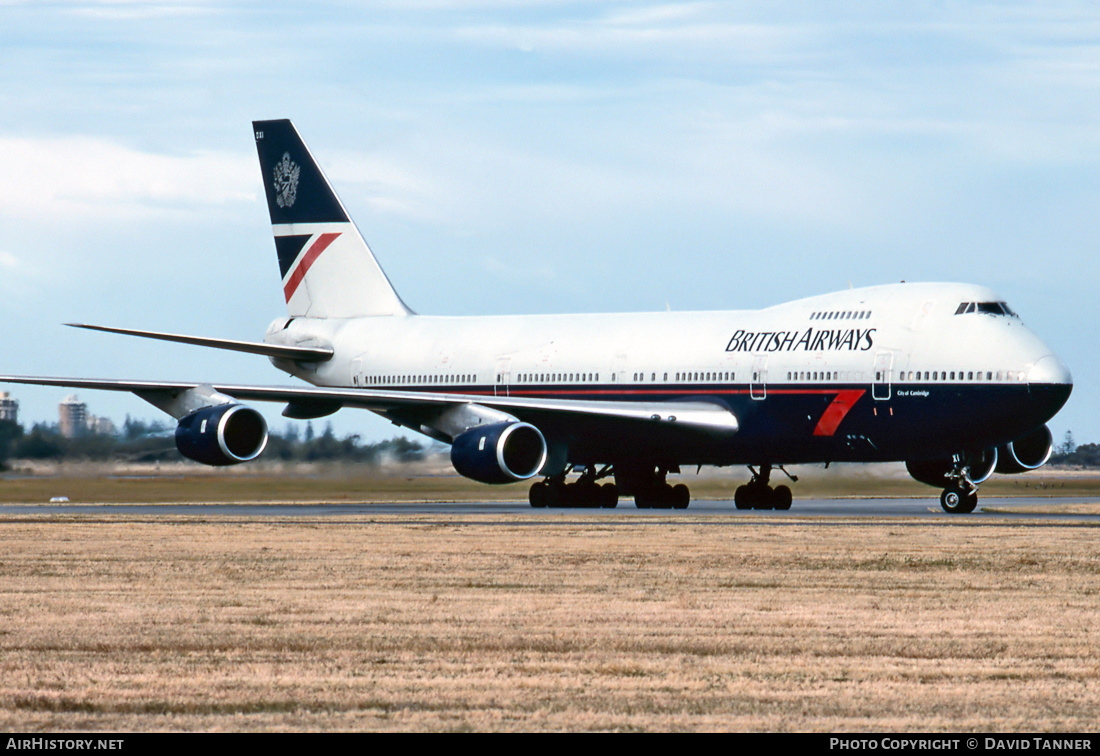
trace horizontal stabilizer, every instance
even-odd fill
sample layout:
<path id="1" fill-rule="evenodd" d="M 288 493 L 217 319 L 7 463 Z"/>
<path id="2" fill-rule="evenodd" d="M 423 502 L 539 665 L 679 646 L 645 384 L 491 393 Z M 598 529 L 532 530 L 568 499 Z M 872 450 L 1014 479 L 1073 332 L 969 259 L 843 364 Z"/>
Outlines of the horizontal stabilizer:
<path id="1" fill-rule="evenodd" d="M 183 343 L 299 361 L 321 362 L 331 360 L 334 351 L 327 347 L 304 347 L 203 337 L 82 324 L 68 323 L 72 327 L 135 336 L 153 339 Z"/>

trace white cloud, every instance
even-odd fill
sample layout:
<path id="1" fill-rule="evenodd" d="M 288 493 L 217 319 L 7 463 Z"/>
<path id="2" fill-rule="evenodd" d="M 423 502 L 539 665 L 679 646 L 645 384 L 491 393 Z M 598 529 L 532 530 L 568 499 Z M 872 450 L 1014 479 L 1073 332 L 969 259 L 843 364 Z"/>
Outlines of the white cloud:
<path id="1" fill-rule="evenodd" d="M 0 137 L 0 155 L 4 156 L 3 168 L 6 174 L 19 179 L 0 182 L 0 216 L 38 220 L 52 218 L 60 220 L 97 219 L 108 220 L 146 218 L 178 213 L 186 206 L 220 207 L 226 203 L 255 202 L 259 189 L 254 162 L 241 155 L 209 152 L 186 155 L 167 155 L 142 152 L 107 140 L 84 137 L 30 138 Z"/>
<path id="2" fill-rule="evenodd" d="M 727 65 L 733 61 L 748 62 L 773 61 L 791 54 L 803 37 L 799 28 L 695 19 L 688 23 L 673 23 L 656 16 L 644 19 L 642 17 L 568 20 L 557 24 L 537 25 L 487 23 L 456 29 L 455 34 L 460 40 L 524 51 L 592 55 L 599 58 L 618 58 L 620 63 L 624 55 L 634 58 L 661 60 L 669 56 L 693 59 L 709 58 Z"/>
<path id="3" fill-rule="evenodd" d="M 349 205 L 362 201 L 379 213 L 418 221 L 437 222 L 441 219 L 437 208 L 446 196 L 441 177 L 427 167 L 419 166 L 397 155 L 379 152 L 368 153 L 322 150 L 324 169 L 337 194 Z M 348 207 L 351 214 L 355 216 L 354 208 Z"/>
<path id="4" fill-rule="evenodd" d="M 190 0 L 183 2 L 171 2 L 164 0 L 100 0 L 96 1 L 83 0 L 72 4 L 68 11 L 78 16 L 111 20 L 141 20 L 155 18 L 190 16 L 213 12 L 210 3 L 199 0 Z"/>

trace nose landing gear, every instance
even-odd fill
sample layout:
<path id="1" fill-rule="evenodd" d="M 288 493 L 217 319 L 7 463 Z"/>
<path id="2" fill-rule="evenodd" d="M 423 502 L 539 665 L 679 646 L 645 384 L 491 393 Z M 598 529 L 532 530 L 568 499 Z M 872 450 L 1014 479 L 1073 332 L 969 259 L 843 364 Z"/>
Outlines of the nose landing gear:
<path id="1" fill-rule="evenodd" d="M 941 506 L 946 512 L 953 514 L 964 514 L 973 512 L 976 507 L 978 498 L 976 488 L 969 491 L 959 485 L 951 484 L 942 491 L 940 498 Z"/>
<path id="2" fill-rule="evenodd" d="M 954 455 L 952 462 L 952 468 L 945 476 L 950 483 L 943 489 L 940 498 L 941 506 L 944 511 L 951 514 L 965 514 L 973 512 L 976 507 L 978 499 L 978 488 L 971 478 L 970 465 L 968 460 L 962 455 Z"/>

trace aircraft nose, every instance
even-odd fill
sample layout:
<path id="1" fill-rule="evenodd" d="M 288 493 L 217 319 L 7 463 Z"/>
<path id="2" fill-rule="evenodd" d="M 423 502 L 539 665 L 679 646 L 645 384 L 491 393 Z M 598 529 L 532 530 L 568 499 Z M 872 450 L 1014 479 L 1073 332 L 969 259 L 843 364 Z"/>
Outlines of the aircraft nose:
<path id="1" fill-rule="evenodd" d="M 1068 369 L 1060 359 L 1051 353 L 1040 359 L 1033 365 L 1028 374 L 1028 381 L 1030 385 L 1060 385 L 1072 387 L 1072 377 Z"/>
<path id="2" fill-rule="evenodd" d="M 1067 367 L 1054 354 L 1048 354 L 1036 362 L 1028 373 L 1029 389 L 1032 407 L 1037 414 L 1037 419 L 1045 422 L 1055 415 L 1067 401 L 1072 390 L 1072 378 Z"/>

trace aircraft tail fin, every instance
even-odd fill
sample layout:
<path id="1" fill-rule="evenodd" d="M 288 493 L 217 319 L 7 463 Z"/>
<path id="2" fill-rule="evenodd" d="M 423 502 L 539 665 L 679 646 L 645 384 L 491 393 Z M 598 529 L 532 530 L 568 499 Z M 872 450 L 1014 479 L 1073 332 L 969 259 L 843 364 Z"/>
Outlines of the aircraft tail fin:
<path id="1" fill-rule="evenodd" d="M 290 120 L 253 121 L 253 127 L 289 316 L 295 317 L 342 318 L 376 315 L 403 315 L 412 313 L 398 295 Z"/>

